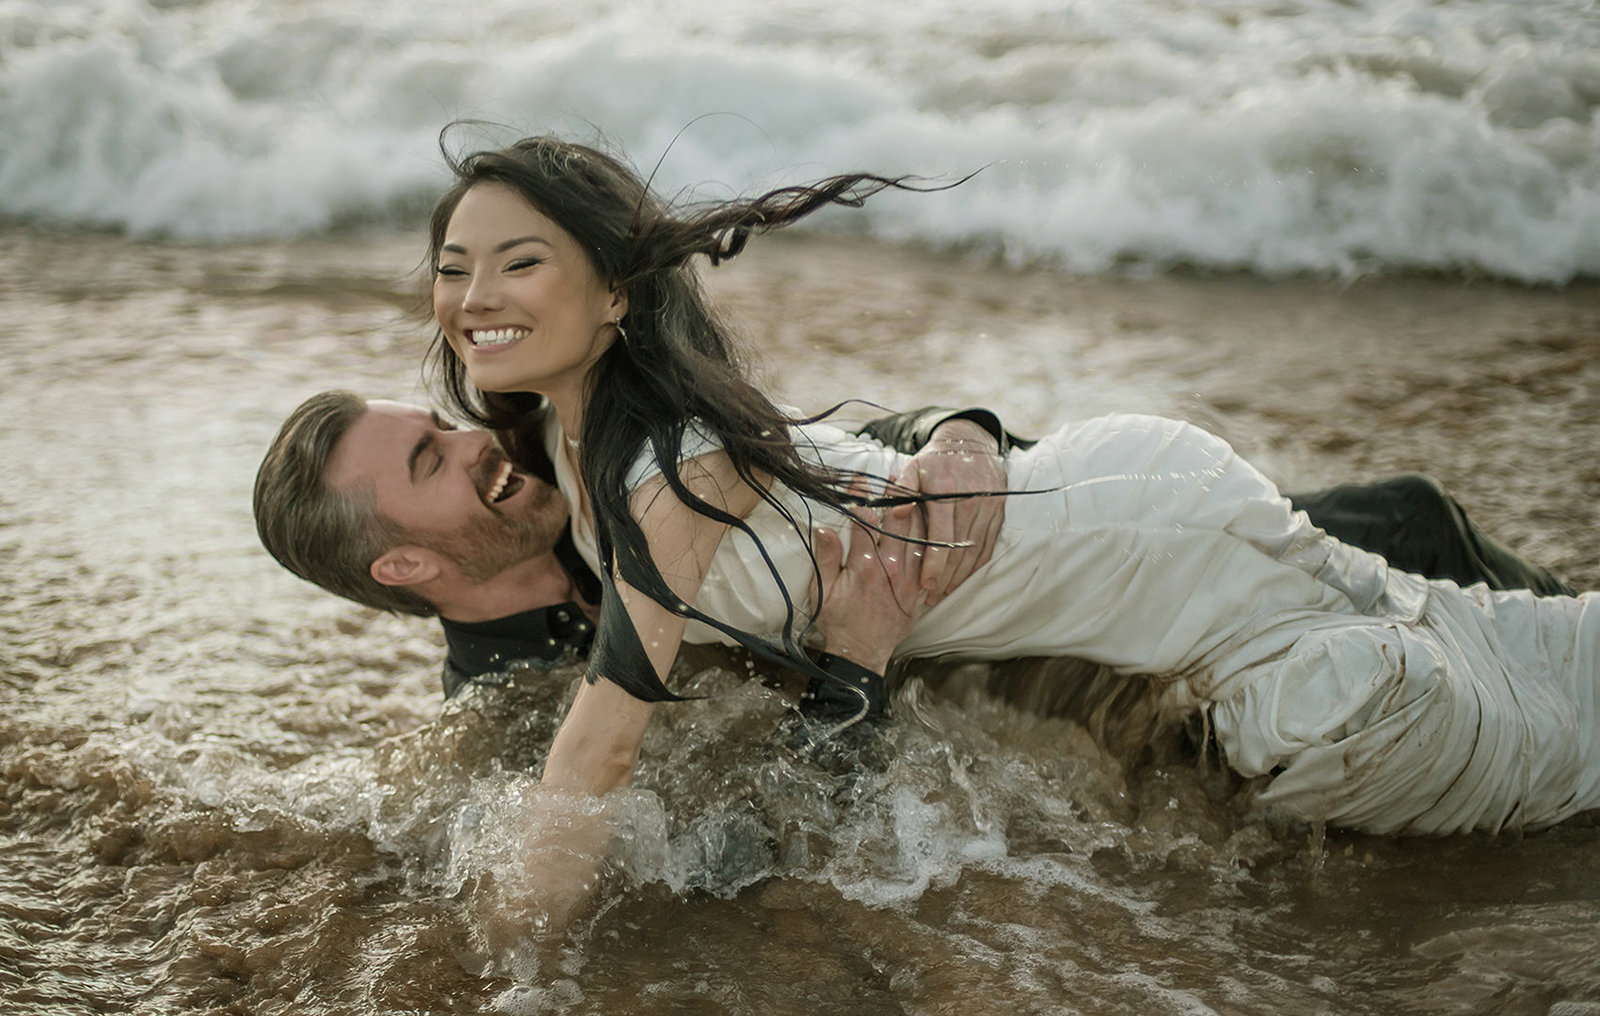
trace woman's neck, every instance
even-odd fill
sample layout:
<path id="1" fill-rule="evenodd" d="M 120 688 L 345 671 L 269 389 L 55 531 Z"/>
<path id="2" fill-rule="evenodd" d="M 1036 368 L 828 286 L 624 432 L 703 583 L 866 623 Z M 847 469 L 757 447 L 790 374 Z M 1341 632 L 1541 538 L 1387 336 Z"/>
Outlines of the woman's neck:
<path id="1" fill-rule="evenodd" d="M 576 479 L 573 503 L 573 524 L 592 534 L 595 527 L 593 512 L 582 468 L 581 444 L 583 411 L 586 401 L 578 397 L 561 398 L 557 393 L 544 393 L 555 413 L 562 438 L 554 452 L 564 460 Z"/>
<path id="2" fill-rule="evenodd" d="M 583 412 L 587 401 L 579 392 L 542 392 L 554 411 L 568 447 L 574 447 L 582 440 Z"/>

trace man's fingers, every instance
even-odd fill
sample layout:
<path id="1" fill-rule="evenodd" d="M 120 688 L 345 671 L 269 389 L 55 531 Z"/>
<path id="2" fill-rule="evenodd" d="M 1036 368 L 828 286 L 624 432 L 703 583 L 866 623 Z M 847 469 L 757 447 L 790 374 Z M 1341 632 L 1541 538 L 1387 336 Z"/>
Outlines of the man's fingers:
<path id="1" fill-rule="evenodd" d="M 926 564 L 926 545 L 916 542 L 908 542 L 906 546 L 908 572 L 903 586 L 901 600 L 906 610 L 913 616 L 919 615 L 929 605 L 927 591 L 921 583 L 921 573 Z M 907 536 L 909 540 L 918 541 L 924 540 L 927 536 L 925 514 L 921 511 L 912 513 L 909 521 Z"/>
<path id="2" fill-rule="evenodd" d="M 813 602 L 818 602 L 827 596 L 839 574 L 843 563 L 843 546 L 839 536 L 832 528 L 818 527 L 813 530 L 814 536 L 814 550 L 817 567 L 821 582 L 820 588 L 813 588 Z M 815 577 L 812 586 L 818 585 Z"/>
<path id="3" fill-rule="evenodd" d="M 963 554 L 960 569 L 953 570 L 945 593 L 952 590 L 990 560 L 1004 521 L 1003 499 L 992 497 L 971 499 L 972 518 L 962 531 L 973 545 Z"/>
<path id="4" fill-rule="evenodd" d="M 929 582 L 925 573 L 924 585 L 930 592 L 930 605 L 938 602 L 955 590 L 990 558 L 1003 521 L 1003 512 L 998 509 L 998 498 L 971 497 L 951 501 L 949 535 L 943 538 L 948 542 L 962 542 L 970 545 L 950 548 L 934 581 Z"/>
<path id="5" fill-rule="evenodd" d="M 958 497 L 921 504 L 929 523 L 928 540 L 943 545 L 925 548 L 920 586 L 928 592 L 929 605 L 939 602 L 989 560 L 1004 518 L 1004 499 L 1000 497 Z M 981 429 L 969 421 L 959 419 L 942 423 L 934 439 L 907 466 L 898 481 L 906 490 L 934 496 L 1004 492 L 1007 483 L 1004 462 L 987 433 L 971 436 L 961 432 L 966 429 Z M 895 517 L 906 517 L 916 505 L 906 505 L 895 508 Z"/>
<path id="6" fill-rule="evenodd" d="M 920 467 L 913 459 L 894 480 L 900 494 L 915 494 L 921 492 Z M 913 501 L 892 507 L 891 514 L 898 519 L 905 519 L 917 506 Z"/>
<path id="7" fill-rule="evenodd" d="M 839 571 L 843 556 L 843 543 L 837 532 L 828 527 L 819 527 L 814 530 L 815 534 L 815 548 L 818 566 L 826 574 Z"/>
<path id="8" fill-rule="evenodd" d="M 942 558 L 942 567 L 931 584 L 924 575 L 924 586 L 929 592 L 929 604 L 939 602 L 972 571 L 973 548 L 967 547 L 952 547 L 944 551 Z M 967 502 L 959 501 L 952 503 L 948 516 L 950 520 L 946 536 L 942 537 L 946 542 L 955 542 L 957 533 L 970 533 L 970 522 L 963 518 L 963 508 Z"/>
<path id="9" fill-rule="evenodd" d="M 983 501 L 989 502 L 985 509 L 986 513 L 981 541 L 981 548 L 974 564 L 974 570 L 986 563 L 992 556 L 1004 521 L 1003 498 L 984 498 Z"/>
<path id="10" fill-rule="evenodd" d="M 953 501 L 933 501 L 923 503 L 926 526 L 927 539 L 934 544 L 947 544 L 952 542 L 955 525 Z M 921 586 L 931 594 L 929 602 L 937 602 L 938 591 L 942 588 L 943 578 L 950 564 L 952 548 L 935 545 L 925 547 L 921 573 Z"/>
<path id="11" fill-rule="evenodd" d="M 888 592 L 909 617 L 918 613 L 925 595 L 920 582 L 921 572 L 925 559 L 925 549 L 921 541 L 925 532 L 923 512 L 918 511 L 885 519 L 879 547 L 883 562 L 882 577 Z"/>

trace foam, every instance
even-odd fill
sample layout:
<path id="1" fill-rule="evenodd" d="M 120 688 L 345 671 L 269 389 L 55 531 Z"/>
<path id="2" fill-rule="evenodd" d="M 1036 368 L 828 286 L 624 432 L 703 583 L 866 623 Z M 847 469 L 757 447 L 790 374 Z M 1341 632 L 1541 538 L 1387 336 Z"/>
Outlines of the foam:
<path id="1" fill-rule="evenodd" d="M 219 0 L 164 5 L 103 0 L 95 4 L 0 6 L 0 36 L 12 42 L 0 67 L 0 216 L 205 240 L 305 235 L 364 220 L 413 224 L 443 180 L 436 133 L 454 117 L 491 119 L 519 132 L 551 129 L 615 140 L 670 193 L 698 183 L 706 196 L 855 168 L 954 177 L 987 166 L 955 195 L 876 200 L 865 213 L 830 216 L 825 224 L 897 239 L 992 249 L 1013 260 L 1097 273 L 1128 262 L 1276 273 L 1423 269 L 1557 283 L 1600 272 L 1600 27 L 1576 0 L 1495 0 L 1444 6 L 1398 0 L 1375 9 L 1323 3 L 1058 5 L 1029 0 L 992 5 L 879 4 L 869 12 L 823 3 L 612 1 L 582 18 L 509 0 L 486 0 L 439 19 L 436 8 L 410 0 L 258 5 Z"/>

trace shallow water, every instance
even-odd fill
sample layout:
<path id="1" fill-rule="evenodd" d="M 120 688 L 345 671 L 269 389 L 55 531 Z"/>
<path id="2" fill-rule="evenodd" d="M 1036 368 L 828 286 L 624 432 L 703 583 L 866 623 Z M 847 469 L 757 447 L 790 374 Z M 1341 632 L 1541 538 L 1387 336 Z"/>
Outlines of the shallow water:
<path id="1" fill-rule="evenodd" d="M 1580 822 L 1537 834 L 1402 841 L 1280 826 L 1251 814 L 1248 794 L 1176 729 L 1130 744 L 1063 692 L 1071 672 L 913 670 L 885 739 L 836 759 L 799 758 L 781 745 L 784 700 L 729 659 L 689 667 L 685 678 L 708 698 L 659 711 L 597 910 L 568 938 L 540 948 L 488 949 L 485 918 L 518 919 L 494 894 L 517 876 L 519 811 L 572 672 L 474 696 L 441 713 L 433 629 L 350 607 L 283 574 L 256 545 L 247 501 L 256 462 L 281 417 L 310 391 L 339 384 L 386 396 L 416 395 L 420 329 L 405 321 L 410 244 L 387 236 L 218 248 L 131 244 L 112 237 L 52 237 L 10 229 L 0 245 L 0 367 L 5 373 L 0 496 L 0 792 L 0 1008 L 9 1013 L 695 1012 L 772 1013 L 1600 1013 L 1600 827 Z M 849 383 L 878 401 L 989 401 L 1026 428 L 1061 410 L 1141 407 L 1218 422 L 1307 481 L 1404 454 L 1363 450 L 1368 422 L 1343 420 L 1348 442 L 1305 428 L 1264 392 L 1245 398 L 1220 379 L 1207 329 L 1262 327 L 1249 307 L 1278 301 L 1303 316 L 1335 297 L 1310 286 L 1267 295 L 1228 281 L 1074 284 L 959 265 L 835 242 L 798 241 L 720 283 L 798 400 Z M 1415 427 L 1445 468 L 1492 475 L 1549 439 L 1536 421 L 1561 418 L 1566 443 L 1595 448 L 1594 292 L 1491 291 L 1461 315 L 1537 321 L 1556 370 L 1519 372 L 1477 417 L 1440 396 Z M 1542 472 L 1567 491 L 1521 531 L 1593 582 L 1594 479 L 1552 451 Z M 1355 302 L 1394 323 L 1424 307 L 1440 329 L 1459 291 L 1444 283 L 1426 305 L 1381 289 Z M 1004 371 L 1019 349 L 1059 352 L 1059 371 L 1007 390 Z M 829 291 L 832 338 L 807 333 L 797 310 L 814 289 Z M 1309 343 L 1360 333 L 1349 323 L 1306 327 Z M 1506 482 L 1501 496 L 1514 506 L 1543 494 Z M 1263 338 L 1256 384 L 1280 354 Z M 1353 384 L 1378 415 L 1371 379 Z M 1069 295 L 1081 318 L 1052 318 Z"/>

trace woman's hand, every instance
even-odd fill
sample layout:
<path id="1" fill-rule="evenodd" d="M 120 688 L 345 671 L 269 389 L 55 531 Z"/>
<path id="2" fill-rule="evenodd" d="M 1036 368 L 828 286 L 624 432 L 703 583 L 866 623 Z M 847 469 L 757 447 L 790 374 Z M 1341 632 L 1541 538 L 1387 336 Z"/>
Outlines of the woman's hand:
<path id="1" fill-rule="evenodd" d="M 927 538 L 941 544 L 963 544 L 955 547 L 927 546 L 921 562 L 921 582 L 929 607 L 939 602 L 989 560 L 1004 520 L 1004 496 L 986 496 L 948 499 L 896 506 L 891 513 L 895 519 L 926 513 Z M 995 437 L 971 420 L 952 419 L 938 425 L 927 445 L 915 455 L 895 481 L 904 490 L 932 494 L 977 493 L 1007 490 L 1007 477 Z"/>
<path id="2" fill-rule="evenodd" d="M 817 624 L 826 641 L 825 650 L 882 675 L 894 651 L 926 608 L 926 593 L 922 581 L 926 547 L 905 541 L 923 538 L 922 512 L 884 513 L 876 509 L 864 509 L 856 514 L 884 529 L 883 534 L 859 524 L 853 530 L 850 553 L 845 554 L 839 534 L 830 529 L 817 529 L 815 547 L 820 580 L 812 594 L 820 606 Z"/>
<path id="3" fill-rule="evenodd" d="M 566 814 L 572 801 L 583 802 L 627 784 L 637 763 L 641 743 L 653 712 L 653 704 L 635 698 L 603 674 L 581 685 L 547 755 L 541 790 L 547 794 L 544 807 Z M 633 497 L 633 509 L 658 567 L 672 592 L 691 604 L 727 527 L 688 508 L 658 479 L 644 483 Z M 527 880 L 533 902 L 545 915 L 545 927 L 551 931 L 564 924 L 592 891 L 610 831 L 602 820 L 573 818 L 552 821 L 530 835 L 529 849 L 546 851 L 552 860 Z M 615 576 L 617 594 L 657 675 L 664 680 L 677 654 L 687 620 Z M 687 460 L 680 469 L 685 482 L 697 496 L 728 513 L 743 517 L 757 504 L 758 494 L 745 484 L 721 451 Z"/>

